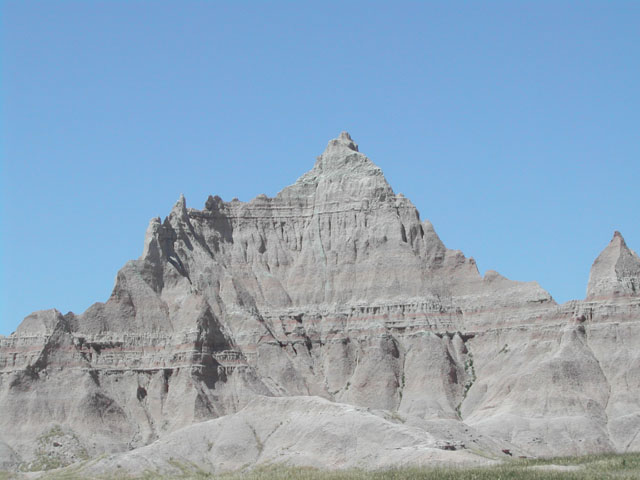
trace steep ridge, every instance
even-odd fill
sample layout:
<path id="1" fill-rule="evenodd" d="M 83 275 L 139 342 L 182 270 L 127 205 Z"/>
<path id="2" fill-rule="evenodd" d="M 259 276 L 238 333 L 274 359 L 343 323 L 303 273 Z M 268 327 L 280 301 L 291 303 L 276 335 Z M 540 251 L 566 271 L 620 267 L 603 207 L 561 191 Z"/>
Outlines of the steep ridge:
<path id="1" fill-rule="evenodd" d="M 411 425 L 437 435 L 440 442 L 470 443 L 469 428 L 486 438 L 482 448 L 487 454 L 500 454 L 504 448 L 530 455 L 640 449 L 640 379 L 637 326 L 640 319 L 640 262 L 618 233 L 592 266 L 586 301 L 558 305 L 536 282 L 513 282 L 492 271 L 481 277 L 472 258 L 445 247 L 431 225 L 404 196 L 395 194 L 380 170 L 362 152 L 346 132 L 330 142 L 311 170 L 272 198 L 261 195 L 247 203 L 210 196 L 202 210 L 188 208 L 182 195 L 165 219 L 152 219 L 146 232 L 142 256 L 119 270 L 111 297 L 78 315 L 50 310 L 28 315 L 15 333 L 0 340 L 0 435 L 12 464 L 33 462 L 39 456 L 35 444 L 57 425 L 76 438 L 88 456 L 144 446 L 194 422 L 236 414 L 256 398 L 310 396 L 395 413 Z"/>

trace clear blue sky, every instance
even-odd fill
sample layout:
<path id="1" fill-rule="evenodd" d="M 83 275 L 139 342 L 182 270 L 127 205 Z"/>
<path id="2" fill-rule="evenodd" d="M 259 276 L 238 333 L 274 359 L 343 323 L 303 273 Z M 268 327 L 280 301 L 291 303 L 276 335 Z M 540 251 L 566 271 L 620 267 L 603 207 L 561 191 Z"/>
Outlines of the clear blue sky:
<path id="1" fill-rule="evenodd" d="M 273 195 L 310 168 L 330 138 L 347 129 L 367 155 L 382 168 L 395 191 L 404 193 L 433 224 L 446 245 L 476 259 L 481 272 L 492 268 L 516 280 L 536 280 L 560 302 L 584 296 L 590 265 L 618 228 L 632 248 L 640 251 L 640 2 L 300 2 L 197 2 L 67 1 L 35 2 L 22 0 L 1 2 L 1 177 L 2 185 L 1 238 L 0 333 L 9 334 L 30 311 L 52 307 L 77 313 L 109 297 L 116 272 L 127 260 L 140 256 L 148 219 L 166 215 L 182 191 L 191 207 L 201 208 L 208 194 L 248 200 L 261 193 Z"/>

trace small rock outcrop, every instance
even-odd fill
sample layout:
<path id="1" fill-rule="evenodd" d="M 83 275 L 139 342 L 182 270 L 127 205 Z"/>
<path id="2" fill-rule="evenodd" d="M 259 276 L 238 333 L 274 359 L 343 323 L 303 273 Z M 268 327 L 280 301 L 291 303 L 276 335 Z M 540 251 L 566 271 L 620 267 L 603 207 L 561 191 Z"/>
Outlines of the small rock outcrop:
<path id="1" fill-rule="evenodd" d="M 3 468 L 35 469 L 84 457 L 109 456 L 97 464 L 105 471 L 120 464 L 135 472 L 147 465 L 171 470 L 163 456 L 169 452 L 213 472 L 283 459 L 296 464 L 335 468 L 366 465 L 378 467 L 446 461 L 476 463 L 510 454 L 530 456 L 640 450 L 640 329 L 639 260 L 618 233 L 593 264 L 586 299 L 558 305 L 538 283 L 513 281 L 492 270 L 481 276 L 473 259 L 445 246 L 428 220 L 424 220 L 409 199 L 394 192 L 381 171 L 345 132 L 329 143 L 310 171 L 272 198 L 262 194 L 247 203 L 210 195 L 202 209 L 190 208 L 182 195 L 166 217 L 150 220 L 140 258 L 127 262 L 118 273 L 111 297 L 79 314 L 47 310 L 29 315 L 12 335 L 0 338 L 0 458 Z M 347 428 L 330 422 L 336 415 Z"/>

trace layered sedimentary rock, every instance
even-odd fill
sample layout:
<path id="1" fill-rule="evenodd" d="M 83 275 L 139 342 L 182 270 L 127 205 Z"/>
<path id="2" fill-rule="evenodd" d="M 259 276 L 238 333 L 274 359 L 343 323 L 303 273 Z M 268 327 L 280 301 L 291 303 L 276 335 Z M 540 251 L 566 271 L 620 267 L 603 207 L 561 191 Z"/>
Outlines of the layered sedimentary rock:
<path id="1" fill-rule="evenodd" d="M 430 222 L 423 220 L 408 199 L 392 190 L 381 172 L 359 149 L 346 132 L 329 144 L 310 171 L 273 198 L 261 195 L 247 203 L 210 197 L 202 210 L 188 208 L 182 196 L 165 219 L 152 219 L 147 230 L 142 256 L 120 269 L 111 297 L 78 315 L 51 310 L 31 314 L 10 337 L 0 337 L 0 437 L 7 463 L 33 465 L 39 455 L 35 444 L 57 427 L 77 441 L 77 456 L 121 451 L 143 446 L 197 421 L 236 415 L 248 404 L 262 398 L 311 396 L 399 415 L 407 425 L 432 435 L 436 444 L 461 447 L 483 437 L 477 447 L 492 456 L 506 449 L 524 455 L 640 450 L 640 261 L 618 233 L 592 266 L 586 300 L 558 305 L 536 282 L 514 282 L 492 271 L 480 276 L 473 259 L 443 245 Z"/>

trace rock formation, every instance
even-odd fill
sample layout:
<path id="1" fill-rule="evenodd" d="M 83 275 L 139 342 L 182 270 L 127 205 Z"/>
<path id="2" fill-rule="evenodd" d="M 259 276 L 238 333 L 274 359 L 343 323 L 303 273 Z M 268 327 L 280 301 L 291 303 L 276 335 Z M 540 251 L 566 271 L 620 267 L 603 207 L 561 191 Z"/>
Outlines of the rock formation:
<path id="1" fill-rule="evenodd" d="M 620 296 L 632 296 L 640 294 L 640 257 L 633 251 L 628 248 L 620 232 L 616 231 L 610 243 L 596 259 L 591 269 L 587 292 L 587 300 Z"/>
<path id="2" fill-rule="evenodd" d="M 586 300 L 558 304 L 536 282 L 514 282 L 491 270 L 481 277 L 472 258 L 445 247 L 432 226 L 403 195 L 396 195 L 379 169 L 359 149 L 347 133 L 340 134 L 317 160 L 312 169 L 271 199 L 263 194 L 248 202 L 210 197 L 202 210 L 188 208 L 182 195 L 166 218 L 150 220 L 142 255 L 119 270 L 111 297 L 78 315 L 50 310 L 28 315 L 14 334 L 0 340 L 0 464 L 34 468 L 145 447 L 116 457 L 134 470 L 135 459 L 168 451 L 192 433 L 212 443 L 211 449 L 189 448 L 179 453 L 210 470 L 280 460 L 332 468 L 357 465 L 388 466 L 403 462 L 480 461 L 471 451 L 499 457 L 504 449 L 524 456 L 640 450 L 640 260 L 618 233 L 592 266 Z M 248 426 L 234 441 L 251 446 L 239 456 L 222 447 L 230 438 L 209 430 L 231 428 L 239 421 Z M 352 450 L 350 431 L 330 422 L 333 415 L 362 430 L 367 448 Z M 314 447 L 333 441 L 352 453 L 346 457 Z M 375 450 L 383 447 L 411 452 L 401 458 Z M 292 426 L 272 435 L 278 422 Z"/>

